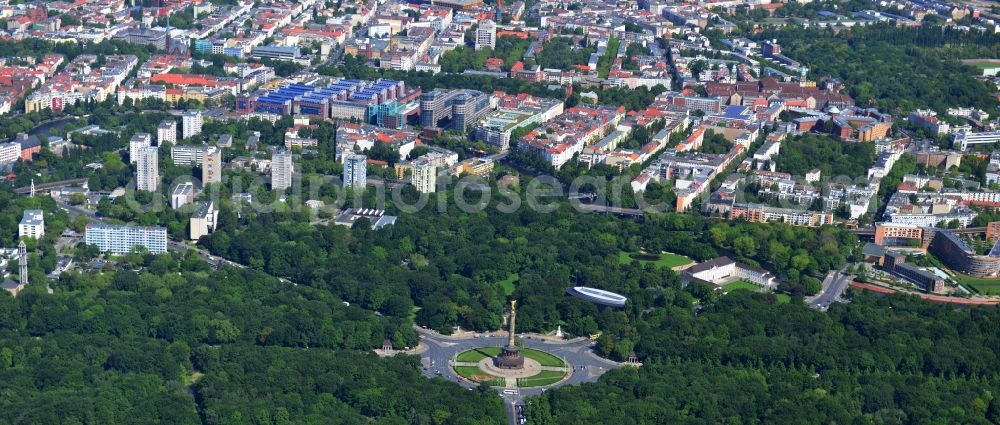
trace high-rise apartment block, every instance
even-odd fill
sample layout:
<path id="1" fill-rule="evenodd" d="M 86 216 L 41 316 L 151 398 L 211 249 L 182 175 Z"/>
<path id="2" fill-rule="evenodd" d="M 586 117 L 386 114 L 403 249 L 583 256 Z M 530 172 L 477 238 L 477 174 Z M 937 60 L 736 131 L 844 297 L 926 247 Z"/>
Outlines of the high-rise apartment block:
<path id="1" fill-rule="evenodd" d="M 166 142 L 176 143 L 177 139 L 177 126 L 175 120 L 168 120 L 160 123 L 157 128 L 157 142 L 161 145 Z"/>
<path id="2" fill-rule="evenodd" d="M 292 154 L 287 151 L 277 151 L 272 154 L 271 169 L 271 180 L 272 190 L 284 190 L 292 186 L 292 175 L 293 171 Z"/>
<path id="3" fill-rule="evenodd" d="M 417 192 L 424 193 L 433 193 L 436 189 L 436 179 L 437 167 L 428 161 L 423 161 L 417 160 L 412 165 L 412 174 L 411 181 Z"/>
<path id="4" fill-rule="evenodd" d="M 129 159 L 130 163 L 134 163 L 137 161 L 139 150 L 152 146 L 152 136 L 147 133 L 136 133 L 131 137 L 129 144 Z"/>
<path id="5" fill-rule="evenodd" d="M 137 156 L 136 183 L 136 189 L 141 191 L 156 192 L 159 183 L 158 166 L 158 155 L 159 149 L 156 147 L 146 147 L 138 150 Z"/>
<path id="6" fill-rule="evenodd" d="M 203 121 L 202 115 L 200 111 L 186 111 L 182 116 L 182 138 L 186 139 L 201 133 Z"/>
<path id="7" fill-rule="evenodd" d="M 486 20 L 479 25 L 475 32 L 475 49 L 478 50 L 485 48 L 489 48 L 494 49 L 496 44 L 496 24 L 491 20 Z"/>
<path id="8" fill-rule="evenodd" d="M 205 185 L 212 183 L 222 183 L 222 148 L 212 147 L 206 150 L 203 156 L 202 163 L 202 184 Z"/>
<path id="9" fill-rule="evenodd" d="M 182 145 L 180 146 L 173 146 L 171 149 L 171 160 L 176 165 L 193 166 L 202 164 L 205 153 L 209 148 L 205 146 L 192 146 Z"/>
<path id="10" fill-rule="evenodd" d="M 363 190 L 367 181 L 367 159 L 366 155 L 353 154 L 346 156 L 343 173 L 343 188 L 359 188 Z"/>
<path id="11" fill-rule="evenodd" d="M 153 254 L 167 252 L 167 232 L 165 227 L 150 227 L 117 225 L 95 224 L 87 224 L 85 232 L 85 243 L 97 246 L 101 252 L 108 252 L 118 255 L 134 252 L 137 247 Z"/>

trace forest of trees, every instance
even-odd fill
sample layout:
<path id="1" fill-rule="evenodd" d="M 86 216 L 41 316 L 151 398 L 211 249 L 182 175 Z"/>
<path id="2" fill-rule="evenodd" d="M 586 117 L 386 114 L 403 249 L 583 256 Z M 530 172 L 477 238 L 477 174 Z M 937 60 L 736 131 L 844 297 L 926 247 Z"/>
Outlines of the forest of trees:
<path id="1" fill-rule="evenodd" d="M 545 425 L 587 423 L 642 424 L 691 423 L 993 423 L 1000 421 L 1000 384 L 996 366 L 1000 313 L 995 309 L 959 309 L 900 295 L 881 298 L 869 295 L 856 295 L 848 305 L 836 305 L 823 315 L 798 304 L 776 304 L 760 296 L 745 292 L 723 297 L 696 316 L 684 307 L 664 307 L 644 317 L 638 332 L 645 337 L 635 350 L 645 364 L 637 369 L 629 367 L 611 371 L 597 383 L 552 390 L 528 402 L 527 411 L 533 423 Z"/>
<path id="2" fill-rule="evenodd" d="M 496 39 L 496 49 L 486 48 L 476 50 L 467 46 L 460 46 L 443 54 L 439 62 L 443 72 L 460 73 L 466 70 L 485 70 L 486 60 L 492 57 L 504 60 L 503 70 L 509 71 L 514 64 L 521 60 L 531 42 L 529 39 L 524 39 L 514 36 L 503 36 Z"/>
<path id="3" fill-rule="evenodd" d="M 590 55 L 596 52 L 595 48 L 587 46 L 575 45 L 573 38 L 565 37 L 556 37 L 542 44 L 542 50 L 536 54 L 535 63 L 544 68 L 569 70 L 575 65 L 585 65 L 589 62 Z"/>
<path id="4" fill-rule="evenodd" d="M 787 172 L 795 176 L 801 176 L 808 172 L 818 168 L 822 173 L 823 177 L 846 176 L 853 178 L 866 176 L 868 169 L 873 165 L 876 158 L 875 149 L 873 143 L 844 143 L 825 135 L 804 134 L 782 142 L 780 153 L 775 159 L 778 171 Z"/>
<path id="5" fill-rule="evenodd" d="M 807 66 L 814 80 L 828 75 L 837 78 L 846 84 L 847 91 L 859 105 L 870 105 L 894 114 L 903 114 L 918 108 L 930 108 L 941 112 L 950 107 L 974 107 L 993 111 L 998 104 L 994 87 L 974 78 L 976 70 L 960 63 L 958 59 L 991 58 L 1000 57 L 1000 36 L 995 34 L 931 27 L 906 28 L 881 24 L 853 28 L 837 32 L 831 29 L 784 27 L 779 30 L 768 30 L 758 35 L 760 40 L 777 39 L 782 46 L 783 53 Z"/>
<path id="6" fill-rule="evenodd" d="M 514 274 L 519 276 L 513 296 L 523 301 L 519 323 L 527 330 L 548 331 L 560 325 L 571 334 L 585 335 L 599 328 L 615 339 L 603 348 L 604 353 L 623 359 L 639 338 L 632 325 L 623 327 L 617 313 L 599 314 L 593 305 L 565 296 L 566 288 L 577 284 L 595 286 L 628 294 L 639 310 L 673 302 L 681 286 L 675 272 L 616 262 L 620 251 L 673 251 L 702 261 L 723 254 L 777 271 L 786 281 L 786 291 L 799 295 L 816 292 L 818 280 L 828 269 L 842 267 L 857 242 L 851 234 L 837 228 L 809 229 L 777 224 L 727 223 L 681 213 L 648 218 L 643 224 L 576 212 L 558 198 L 544 199 L 558 208 L 545 214 L 524 206 L 511 213 L 500 213 L 496 209 L 524 196 L 518 193 L 499 194 L 496 188 L 488 209 L 481 214 L 461 214 L 447 192 L 447 215 L 430 210 L 439 202 L 434 196 L 426 210 L 415 214 L 398 212 L 390 203 L 386 208 L 401 217 L 394 227 L 373 231 L 357 225 L 353 228 L 305 226 L 303 213 L 281 212 L 256 214 L 248 210 L 238 219 L 224 202 L 218 231 L 200 241 L 211 252 L 277 276 L 287 277 L 298 283 L 331 291 L 349 302 L 392 316 L 406 316 L 417 305 L 416 323 L 447 333 L 455 326 L 481 331 L 499 328 L 505 293 L 499 282 Z"/>
<path id="7" fill-rule="evenodd" d="M 499 424 L 502 413 L 500 401 L 493 393 L 462 391 L 440 379 L 429 380 L 419 373 L 417 358 L 405 357 L 381 360 L 369 350 L 388 337 L 401 347 L 416 344 L 417 336 L 404 318 L 386 318 L 346 305 L 326 291 L 284 284 L 259 272 L 228 269 L 212 273 L 198 257 L 166 254 L 144 258 L 145 272 L 121 271 L 65 275 L 56 285 L 56 294 L 46 295 L 43 286 L 34 285 L 15 299 L 0 293 L 0 381 L 6 395 L 0 403 L 0 422 L 45 424 L 68 423 L 190 423 L 227 424 L 354 423 Z"/>

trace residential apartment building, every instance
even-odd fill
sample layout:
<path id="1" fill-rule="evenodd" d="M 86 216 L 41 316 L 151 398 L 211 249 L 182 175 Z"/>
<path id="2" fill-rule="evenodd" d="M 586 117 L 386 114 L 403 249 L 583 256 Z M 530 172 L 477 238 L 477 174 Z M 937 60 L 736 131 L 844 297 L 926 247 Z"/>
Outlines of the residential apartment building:
<path id="1" fill-rule="evenodd" d="M 96 245 L 101 252 L 107 252 L 118 255 L 132 253 L 137 247 L 147 252 L 156 254 L 167 252 L 167 230 L 163 227 L 151 227 L 118 225 L 96 224 L 91 223 L 87 225 L 85 232 L 85 243 L 89 245 Z"/>
<path id="2" fill-rule="evenodd" d="M 45 230 L 44 225 L 44 214 L 42 210 L 24 210 L 23 215 L 18 227 L 19 238 L 32 237 L 30 238 L 41 239 L 44 235 Z"/>
<path id="3" fill-rule="evenodd" d="M 152 136 L 147 133 L 136 133 L 131 137 L 129 144 L 129 159 L 130 163 L 136 163 L 141 149 L 153 146 L 152 145 Z"/>
<path id="4" fill-rule="evenodd" d="M 203 121 L 202 113 L 199 111 L 186 111 L 182 116 L 182 138 L 186 139 L 201 133 L 202 129 Z"/>
<path id="5" fill-rule="evenodd" d="M 222 182 L 222 152 L 221 148 L 215 147 L 210 147 L 204 152 L 202 163 L 202 185 Z"/>
<path id="6" fill-rule="evenodd" d="M 436 191 L 436 181 L 437 167 L 429 161 L 424 161 L 416 160 L 412 165 L 412 171 L 411 182 L 418 193 L 432 193 Z"/>
<path id="7" fill-rule="evenodd" d="M 177 209 L 194 201 L 194 184 L 190 182 L 185 182 L 176 186 L 171 196 L 171 208 Z"/>
<path id="8" fill-rule="evenodd" d="M 218 211 L 212 202 L 203 202 L 198 204 L 190 219 L 189 227 L 190 239 L 196 241 L 214 231 L 217 225 L 217 216 Z"/>
<path id="9" fill-rule="evenodd" d="M 0 143 L 0 165 L 9 164 L 21 159 L 21 144 L 15 141 L 13 142 Z"/>
<path id="10" fill-rule="evenodd" d="M 156 147 L 146 147 L 138 150 L 137 154 L 136 185 L 136 190 L 143 191 L 153 192 L 157 191 L 159 182 L 158 169 L 158 155 L 159 149 Z"/>
<path id="11" fill-rule="evenodd" d="M 175 165 L 194 166 L 200 164 L 204 161 L 205 152 L 209 149 L 205 146 L 173 146 L 171 149 L 171 157 L 172 161 Z"/>
<path id="12" fill-rule="evenodd" d="M 487 20 L 480 23 L 475 32 L 475 49 L 480 50 L 486 48 L 494 49 L 496 46 L 496 40 L 497 28 L 495 23 L 491 20 Z"/>
<path id="13" fill-rule="evenodd" d="M 784 208 L 769 207 L 769 206 L 757 204 L 735 204 L 730 211 L 730 219 L 743 218 L 751 222 L 769 222 L 776 221 L 794 225 L 816 227 L 828 224 L 833 224 L 833 214 L 813 211 Z"/>
<path id="14" fill-rule="evenodd" d="M 344 188 L 359 188 L 363 190 L 367 181 L 367 158 L 365 155 L 353 154 L 345 157 L 343 181 L 342 183 Z"/>
<path id="15" fill-rule="evenodd" d="M 272 154 L 271 169 L 271 180 L 272 190 L 284 190 L 292 186 L 292 175 L 293 171 L 292 154 L 287 151 L 277 151 Z"/>
<path id="16" fill-rule="evenodd" d="M 162 145 L 164 142 L 176 143 L 177 139 L 177 126 L 175 121 L 171 120 L 167 120 L 160 123 L 157 128 L 157 138 L 158 144 Z"/>

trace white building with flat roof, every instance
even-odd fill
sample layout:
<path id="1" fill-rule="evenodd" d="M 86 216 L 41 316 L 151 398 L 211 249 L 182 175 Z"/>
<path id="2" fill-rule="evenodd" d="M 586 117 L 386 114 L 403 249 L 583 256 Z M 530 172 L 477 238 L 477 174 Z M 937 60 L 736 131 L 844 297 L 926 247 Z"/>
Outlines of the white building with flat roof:
<path id="1" fill-rule="evenodd" d="M 140 149 L 146 148 L 152 146 L 152 136 L 148 133 L 136 133 L 131 137 L 129 144 L 129 162 L 136 164 Z"/>
<path id="2" fill-rule="evenodd" d="M 186 139 L 201 133 L 203 121 L 202 113 L 199 111 L 186 111 L 182 116 L 182 138 Z"/>
<path id="3" fill-rule="evenodd" d="M 202 185 L 222 182 L 222 165 L 222 148 L 216 147 L 210 147 L 205 152 L 201 163 L 202 169 Z"/>
<path id="4" fill-rule="evenodd" d="M 428 161 L 423 161 L 417 160 L 412 165 L 412 171 L 411 182 L 418 193 L 432 193 L 436 191 L 436 183 L 437 167 Z"/>
<path id="5" fill-rule="evenodd" d="M 951 145 L 955 148 L 965 151 L 976 145 L 993 144 L 1000 142 L 1000 131 L 995 131 L 991 132 L 963 132 L 955 133 L 952 137 L 953 144 Z"/>
<path id="6" fill-rule="evenodd" d="M 200 202 L 197 206 L 190 219 L 190 239 L 195 241 L 199 240 L 202 236 L 208 235 L 216 229 L 218 211 L 212 202 Z"/>
<path id="7" fill-rule="evenodd" d="M 157 128 L 157 142 L 162 145 L 164 142 L 176 143 L 177 139 L 177 126 L 175 120 L 168 120 L 160 123 Z"/>
<path id="8" fill-rule="evenodd" d="M 139 149 L 137 157 L 136 182 L 136 190 L 143 191 L 153 192 L 157 191 L 159 183 L 158 166 L 158 156 L 159 148 L 155 147 L 147 147 Z"/>
<path id="9" fill-rule="evenodd" d="M 489 48 L 494 49 L 496 45 L 496 24 L 491 20 L 487 20 L 480 23 L 475 32 L 475 49 L 478 50 L 485 48 Z"/>
<path id="10" fill-rule="evenodd" d="M 171 151 L 171 157 L 172 161 L 175 165 L 192 166 L 201 164 L 208 147 L 204 146 L 172 146 Z"/>
<path id="11" fill-rule="evenodd" d="M 342 183 L 344 188 L 350 188 L 357 187 L 363 190 L 367 182 L 367 158 L 365 155 L 353 154 L 345 158 Z"/>
<path id="12" fill-rule="evenodd" d="M 293 165 L 292 158 L 292 153 L 285 151 L 279 151 L 272 154 L 271 169 L 271 178 L 272 190 L 284 190 L 292 186 L 292 182 Z"/>
<path id="13" fill-rule="evenodd" d="M 117 225 L 96 224 L 87 224 L 85 232 L 85 243 L 97 246 L 100 251 L 120 255 L 135 252 L 137 248 L 154 254 L 167 252 L 167 230 L 163 227 L 152 227 Z"/>
<path id="14" fill-rule="evenodd" d="M 9 164 L 18 161 L 21 157 L 21 143 L 14 141 L 12 142 L 0 143 L 0 164 Z"/>
<path id="15" fill-rule="evenodd" d="M 23 215 L 18 227 L 19 238 L 32 237 L 30 238 L 41 239 L 44 235 L 44 212 L 41 210 L 24 210 Z"/>
<path id="16" fill-rule="evenodd" d="M 185 182 L 176 186 L 171 196 L 171 208 L 177 209 L 194 201 L 194 184 L 191 182 Z"/>

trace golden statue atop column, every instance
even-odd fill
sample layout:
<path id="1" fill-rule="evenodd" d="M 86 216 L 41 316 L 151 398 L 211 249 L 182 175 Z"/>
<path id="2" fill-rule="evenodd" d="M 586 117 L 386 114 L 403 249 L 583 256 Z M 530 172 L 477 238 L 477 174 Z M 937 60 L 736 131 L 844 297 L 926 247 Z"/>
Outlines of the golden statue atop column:
<path id="1" fill-rule="evenodd" d="M 494 363 L 498 368 L 507 369 L 522 369 L 524 366 L 524 358 L 520 351 L 520 347 L 517 346 L 515 338 L 516 332 L 516 300 L 512 300 L 510 306 L 510 314 L 508 324 L 508 341 L 507 346 L 503 347 L 501 353 L 494 359 Z"/>

